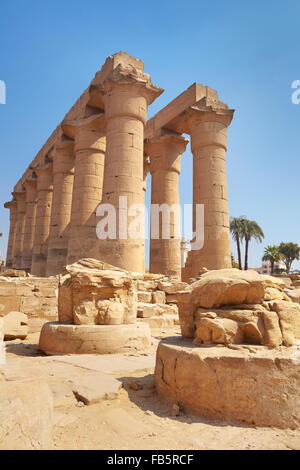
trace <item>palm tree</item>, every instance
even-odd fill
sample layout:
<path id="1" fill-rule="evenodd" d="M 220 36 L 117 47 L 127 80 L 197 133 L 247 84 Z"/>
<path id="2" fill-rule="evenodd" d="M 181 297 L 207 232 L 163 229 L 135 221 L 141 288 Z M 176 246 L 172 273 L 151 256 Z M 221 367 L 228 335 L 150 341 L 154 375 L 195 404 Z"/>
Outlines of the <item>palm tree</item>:
<path id="1" fill-rule="evenodd" d="M 280 254 L 279 247 L 277 246 L 268 245 L 265 249 L 264 254 L 262 258 L 262 261 L 269 261 L 271 266 L 271 273 L 273 276 L 274 272 L 274 269 L 275 263 L 281 260 L 283 256 L 281 252 Z"/>
<path id="2" fill-rule="evenodd" d="M 264 237 L 264 235 L 263 231 L 259 225 L 255 221 L 247 220 L 245 219 L 243 222 L 242 237 L 245 241 L 245 254 L 244 269 L 247 270 L 248 268 L 248 260 L 249 244 L 252 239 L 254 239 L 258 242 L 261 243 Z"/>
<path id="3" fill-rule="evenodd" d="M 231 218 L 230 223 L 230 230 L 233 238 L 236 243 L 237 247 L 238 261 L 239 269 L 242 270 L 242 263 L 241 248 L 241 244 L 243 236 L 243 232 L 244 222 L 246 220 L 244 216 L 239 216 L 241 217 Z"/>
<path id="4" fill-rule="evenodd" d="M 282 242 L 279 246 L 279 250 L 282 255 L 282 260 L 286 266 L 286 270 L 287 274 L 289 274 L 291 267 L 292 264 L 294 260 L 299 260 L 300 256 L 300 247 L 298 244 L 290 242 L 291 243 L 284 243 Z"/>

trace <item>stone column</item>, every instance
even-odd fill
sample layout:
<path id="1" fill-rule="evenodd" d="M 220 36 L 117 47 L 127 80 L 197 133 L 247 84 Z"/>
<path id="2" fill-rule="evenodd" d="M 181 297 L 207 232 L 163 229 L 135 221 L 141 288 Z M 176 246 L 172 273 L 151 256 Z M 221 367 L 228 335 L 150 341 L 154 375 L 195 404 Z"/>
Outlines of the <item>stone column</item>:
<path id="1" fill-rule="evenodd" d="M 42 277 L 46 275 L 46 269 L 48 245 L 48 241 L 50 229 L 50 224 L 53 193 L 53 185 L 52 164 L 49 163 L 36 169 L 35 171 L 37 175 L 37 205 L 36 222 L 34 240 L 32 263 L 31 274 Z"/>
<path id="2" fill-rule="evenodd" d="M 151 224 L 150 257 L 150 272 L 157 273 L 161 273 L 170 276 L 175 276 L 181 279 L 180 228 L 180 206 L 179 183 L 181 156 L 185 149 L 188 141 L 178 134 L 166 134 L 146 144 L 146 150 L 150 157 L 150 169 L 152 177 L 151 192 Z M 155 231 L 159 238 L 153 238 Z M 158 225 L 155 229 L 153 225 Z"/>
<path id="3" fill-rule="evenodd" d="M 64 138 L 56 144 L 53 159 L 53 196 L 48 249 L 46 275 L 51 276 L 61 273 L 67 262 L 68 246 L 72 203 L 72 199 L 74 175 L 74 141 L 70 139 Z"/>
<path id="4" fill-rule="evenodd" d="M 190 118 L 190 125 L 191 145 L 193 156 L 193 204 L 194 208 L 193 227 L 194 233 L 196 229 L 196 204 L 204 204 L 204 245 L 202 249 L 198 249 L 192 246 L 192 276 L 196 276 L 203 267 L 210 269 L 231 268 L 231 250 L 227 186 L 226 163 L 227 137 L 227 128 L 232 119 L 233 111 L 228 109 L 220 109 L 216 111 L 206 108 L 198 110 L 194 109 Z"/>
<path id="5" fill-rule="evenodd" d="M 26 216 L 24 237 L 23 246 L 23 252 L 22 257 L 21 268 L 27 271 L 31 271 L 32 257 L 34 236 L 36 219 L 37 197 L 37 179 L 28 179 L 23 185 L 26 191 Z"/>
<path id="6" fill-rule="evenodd" d="M 13 192 L 13 195 L 17 202 L 17 210 L 16 231 L 14 249 L 14 256 L 13 267 L 16 269 L 21 269 L 22 256 L 23 250 L 23 246 L 25 227 L 26 200 L 26 193 L 24 190 L 19 192 Z"/>
<path id="7" fill-rule="evenodd" d="M 14 258 L 14 253 L 15 241 L 16 233 L 17 211 L 17 201 L 13 200 L 4 204 L 4 207 L 9 209 L 10 211 L 10 226 L 8 242 L 6 261 L 6 267 L 9 268 L 13 268 Z"/>
<path id="8" fill-rule="evenodd" d="M 89 257 L 98 259 L 102 259 L 99 253 L 99 241 L 96 234 L 96 210 L 101 201 L 102 196 L 103 176 L 106 143 L 104 115 L 98 119 L 90 118 L 81 121 L 77 123 L 74 130 L 75 134 L 75 162 L 70 234 L 67 260 L 68 264 L 76 262 L 80 259 Z"/>
<path id="9" fill-rule="evenodd" d="M 151 83 L 149 75 L 132 67 L 124 67 L 119 65 L 108 78 L 101 87 L 101 91 L 104 96 L 105 114 L 107 121 L 107 141 L 102 204 L 112 204 L 117 212 L 117 220 L 115 238 L 103 240 L 101 246 L 101 258 L 113 265 L 131 271 L 144 272 L 144 245 L 145 241 L 143 216 L 144 200 L 144 181 L 143 154 L 144 130 L 148 106 L 162 91 Z M 136 228 L 131 224 L 136 224 Z"/>

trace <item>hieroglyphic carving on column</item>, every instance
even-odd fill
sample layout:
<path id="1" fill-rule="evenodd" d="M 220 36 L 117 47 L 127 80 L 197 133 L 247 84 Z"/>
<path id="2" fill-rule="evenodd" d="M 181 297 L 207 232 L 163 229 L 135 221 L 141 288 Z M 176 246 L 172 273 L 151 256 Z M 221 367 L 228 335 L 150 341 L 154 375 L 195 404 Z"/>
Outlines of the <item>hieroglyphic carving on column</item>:
<path id="1" fill-rule="evenodd" d="M 61 273 L 67 262 L 68 247 L 68 243 L 70 235 L 70 225 L 72 202 L 74 175 L 74 141 L 64 136 L 62 136 L 55 146 L 53 157 L 53 196 L 48 248 L 46 275 L 49 276 Z"/>
<path id="2" fill-rule="evenodd" d="M 23 244 L 25 228 L 26 199 L 26 192 L 24 191 L 16 192 L 16 191 L 12 193 L 17 202 L 17 211 L 16 230 L 14 250 L 14 256 L 13 267 L 20 270 L 21 266 L 23 249 Z"/>
<path id="3" fill-rule="evenodd" d="M 150 156 L 151 188 L 151 209 L 152 213 L 151 222 L 150 259 L 150 272 L 157 273 L 162 273 L 169 276 L 175 276 L 181 279 L 180 228 L 180 217 L 181 213 L 180 206 L 179 183 L 181 156 L 185 150 L 188 140 L 184 138 L 179 134 L 173 133 L 165 133 L 161 136 L 146 142 L 145 149 L 145 153 Z M 154 233 L 154 224 L 157 225 L 157 234 Z"/>
<path id="4" fill-rule="evenodd" d="M 196 205 L 204 204 L 204 246 L 200 249 L 195 248 L 191 253 L 192 261 L 192 276 L 197 275 L 201 268 L 214 269 L 231 268 L 231 248 L 229 224 L 229 216 L 226 167 L 227 133 L 227 129 L 233 118 L 233 112 L 225 104 L 204 98 L 189 110 L 186 117 L 189 123 L 191 139 L 191 147 L 193 155 L 193 231 L 197 231 L 196 211 Z"/>
<path id="5" fill-rule="evenodd" d="M 103 175 L 106 143 L 105 130 L 105 121 L 103 113 L 98 115 L 83 119 L 73 122 L 65 123 L 64 127 L 70 132 L 70 128 L 73 129 L 75 145 L 74 147 L 75 155 L 75 165 L 71 215 L 70 230 L 67 261 L 69 264 L 86 257 L 99 259 L 99 241 L 96 234 L 96 210 L 101 201 L 102 197 Z"/>
<path id="6" fill-rule="evenodd" d="M 11 201 L 4 203 L 4 207 L 9 209 L 10 211 L 10 225 L 8 243 L 7 253 L 6 260 L 6 266 L 7 268 L 11 268 L 13 267 L 14 257 L 14 252 L 16 233 L 17 211 L 17 203 L 16 199 Z"/>
<path id="7" fill-rule="evenodd" d="M 50 223 L 52 206 L 53 190 L 53 186 L 52 163 L 46 163 L 44 166 L 38 167 L 35 171 L 37 175 L 37 208 L 34 241 L 32 263 L 31 274 L 38 276 L 46 276 L 46 269 L 48 246 L 48 241 L 50 229 Z"/>
<path id="8" fill-rule="evenodd" d="M 35 178 L 29 179 L 23 185 L 26 191 L 26 206 L 25 229 L 23 245 L 23 250 L 22 257 L 21 268 L 27 271 L 31 271 L 32 258 L 34 237 L 35 229 L 36 218 L 37 202 L 37 181 L 36 176 Z"/>
<path id="9" fill-rule="evenodd" d="M 107 140 L 102 203 L 112 205 L 117 212 L 116 238 L 103 240 L 101 246 L 101 259 L 121 268 L 133 271 L 144 271 L 144 225 L 142 212 L 144 207 L 144 167 L 143 163 L 144 157 L 144 130 L 148 106 L 158 96 L 162 93 L 161 89 L 153 85 L 149 75 L 143 72 L 143 70 L 132 66 L 126 66 L 119 64 L 97 90 L 104 96 L 105 110 L 105 115 L 107 122 Z M 130 225 L 133 220 L 137 221 L 137 226 L 134 234 L 129 234 Z M 120 213 L 122 218 L 122 229 L 120 229 Z"/>

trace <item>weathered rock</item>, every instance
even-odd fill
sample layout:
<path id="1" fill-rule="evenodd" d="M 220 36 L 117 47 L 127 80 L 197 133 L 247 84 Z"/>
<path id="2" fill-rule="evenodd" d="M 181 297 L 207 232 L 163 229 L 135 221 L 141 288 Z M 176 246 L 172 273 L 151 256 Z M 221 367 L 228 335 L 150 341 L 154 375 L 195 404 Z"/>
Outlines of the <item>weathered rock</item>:
<path id="1" fill-rule="evenodd" d="M 173 329 L 179 323 L 178 316 L 174 314 L 163 314 L 165 315 L 157 316 L 152 316 L 143 318 L 139 318 L 138 321 L 148 324 L 150 328 L 155 330 L 159 329 L 160 330 L 164 330 Z"/>
<path id="2" fill-rule="evenodd" d="M 291 299 L 283 292 L 275 288 L 271 287 L 267 287 L 265 290 L 265 295 L 264 300 L 267 301 L 276 300 L 280 300 L 291 301 Z"/>
<path id="3" fill-rule="evenodd" d="M 99 269 L 100 270 L 119 271 L 124 271 L 117 267 L 105 262 L 96 259 L 90 258 L 84 258 L 72 264 L 66 266 L 64 272 L 61 274 L 68 274 L 78 276 L 81 271 L 84 276 L 88 270 L 90 277 L 94 273 L 97 279 Z M 123 272 L 126 273 L 126 271 Z"/>
<path id="4" fill-rule="evenodd" d="M 187 288 L 189 284 L 175 280 L 173 281 L 160 281 L 158 284 L 158 289 L 165 292 L 167 294 L 175 294 Z"/>
<path id="5" fill-rule="evenodd" d="M 150 292 L 156 289 L 157 289 L 157 282 L 153 280 L 138 280 L 137 283 L 137 290 L 140 291 L 150 291 Z"/>
<path id="6" fill-rule="evenodd" d="M 279 301 L 275 301 L 270 303 L 271 309 L 276 312 L 279 318 L 279 322 L 282 334 L 283 340 L 283 344 L 286 346 L 291 346 L 296 342 L 294 341 L 300 340 L 300 305 L 290 302 Z"/>
<path id="7" fill-rule="evenodd" d="M 40 380 L 31 380 L 0 382 L 0 450 L 51 450 L 53 447 L 53 400 L 51 391 L 47 383 L 39 379 Z"/>
<path id="8" fill-rule="evenodd" d="M 290 301 L 300 304 L 300 287 L 299 289 L 291 290 L 286 290 L 286 292 L 287 296 L 292 300 Z"/>
<path id="9" fill-rule="evenodd" d="M 198 415 L 203 418 L 228 421 L 229 420 L 259 426 L 268 426 L 282 428 L 298 428 L 300 424 L 300 380 L 299 369 L 300 351 L 289 348 L 282 352 L 257 347 L 256 351 L 252 354 L 241 345 L 238 350 L 219 347 L 193 347 L 189 341 L 185 343 L 180 339 L 168 339 L 159 343 L 157 353 L 155 375 L 157 393 L 167 404 L 179 403 L 184 412 Z"/>
<path id="10" fill-rule="evenodd" d="M 89 259 L 84 259 L 65 268 L 69 275 L 64 278 L 59 290 L 59 319 L 61 323 L 69 324 L 73 323 L 77 325 L 104 325 L 129 324 L 135 322 L 137 313 L 136 306 L 136 296 L 131 273 L 118 269 L 100 261 Z M 64 301 L 68 298 L 67 302 Z"/>
<path id="11" fill-rule="evenodd" d="M 219 318 L 212 319 L 208 318 L 201 318 L 196 324 L 195 344 L 211 343 L 220 344 L 224 344 L 241 343 L 243 339 L 243 333 L 238 323 L 238 322 L 229 319 Z"/>
<path id="12" fill-rule="evenodd" d="M 161 304 L 165 304 L 166 302 L 166 293 L 164 291 L 160 291 L 158 290 L 153 292 L 152 293 L 152 303 Z"/>
<path id="13" fill-rule="evenodd" d="M 292 280 L 288 277 L 280 277 L 280 280 L 284 282 L 284 283 L 287 288 L 291 286 L 292 284 Z"/>
<path id="14" fill-rule="evenodd" d="M 152 293 L 150 292 L 144 291 L 146 292 L 140 291 L 138 291 L 137 294 L 137 298 L 138 302 L 149 303 L 151 303 L 152 299 Z"/>
<path id="15" fill-rule="evenodd" d="M 149 326 L 141 323 L 118 325 L 65 325 L 53 322 L 54 323 L 46 323 L 43 327 L 40 336 L 39 345 L 39 349 L 49 355 L 66 354 L 110 354 L 146 350 L 151 346 L 151 336 Z"/>
<path id="16" fill-rule="evenodd" d="M 13 269 L 7 269 L 2 272 L 1 273 L 1 277 L 10 277 L 14 278 L 25 277 L 30 277 L 30 274 L 23 270 Z"/>
<path id="17" fill-rule="evenodd" d="M 116 379 L 106 374 L 99 372 L 92 374 L 85 374 L 87 375 L 71 378 L 69 380 L 70 384 L 74 394 L 76 396 L 77 400 L 81 401 L 86 405 L 91 405 L 99 402 L 105 400 L 111 400 L 115 399 L 119 397 L 119 393 L 122 387 L 122 383 Z"/>
<path id="18" fill-rule="evenodd" d="M 58 299 L 58 318 L 60 323 L 65 324 L 73 324 L 73 310 L 72 287 L 72 278 L 68 274 L 60 278 L 59 292 Z"/>
<path id="19" fill-rule="evenodd" d="M 178 311 L 177 306 L 173 305 L 161 304 L 138 303 L 137 312 L 138 319 L 139 318 L 145 318 L 155 316 L 160 316 L 166 314 L 178 314 Z"/>
<path id="20" fill-rule="evenodd" d="M 183 337 L 193 338 L 195 332 L 194 313 L 195 307 L 192 303 L 191 296 L 191 290 L 190 288 L 177 294 L 178 300 L 179 317 L 180 321 L 181 333 Z"/>
<path id="21" fill-rule="evenodd" d="M 253 271 L 242 271 L 235 269 L 224 269 L 226 270 L 210 271 L 202 276 L 200 280 L 192 284 L 192 302 L 195 306 L 208 308 L 215 307 L 219 307 L 224 305 L 245 304 L 259 304 L 264 300 L 265 290 L 263 280 L 260 275 Z"/>
<path id="22" fill-rule="evenodd" d="M 264 329 L 264 344 L 271 348 L 275 348 L 281 345 L 283 340 L 279 322 L 278 316 L 275 312 L 271 311 L 266 311 L 263 313 Z"/>
<path id="23" fill-rule="evenodd" d="M 3 317 L 4 339 L 7 340 L 11 340 L 19 338 L 20 339 L 26 339 L 28 332 L 28 316 L 21 312 L 10 312 Z"/>

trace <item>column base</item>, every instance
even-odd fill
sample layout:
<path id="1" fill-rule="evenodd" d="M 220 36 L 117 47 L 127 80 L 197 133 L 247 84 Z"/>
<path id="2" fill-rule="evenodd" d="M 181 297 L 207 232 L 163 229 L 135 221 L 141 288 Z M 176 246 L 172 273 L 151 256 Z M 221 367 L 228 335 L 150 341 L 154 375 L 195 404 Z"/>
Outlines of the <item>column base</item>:
<path id="1" fill-rule="evenodd" d="M 168 338 L 160 343 L 157 351 L 155 376 L 157 392 L 162 399 L 171 405 L 176 403 L 186 412 L 208 419 L 246 423 L 250 425 L 297 429 L 300 424 L 300 411 L 299 407 L 300 393 L 300 378 L 299 374 L 300 354 L 300 348 L 295 347 L 270 350 L 261 346 L 253 347 L 239 346 L 235 349 L 216 347 L 195 347 L 191 341 L 187 341 L 180 338 Z"/>
<path id="2" fill-rule="evenodd" d="M 75 354 L 113 354 L 144 350 L 148 349 L 151 345 L 151 335 L 149 326 L 145 324 L 140 323 L 117 325 L 67 325 L 56 322 L 45 323 L 41 331 L 39 343 L 39 349 L 48 355 Z"/>

